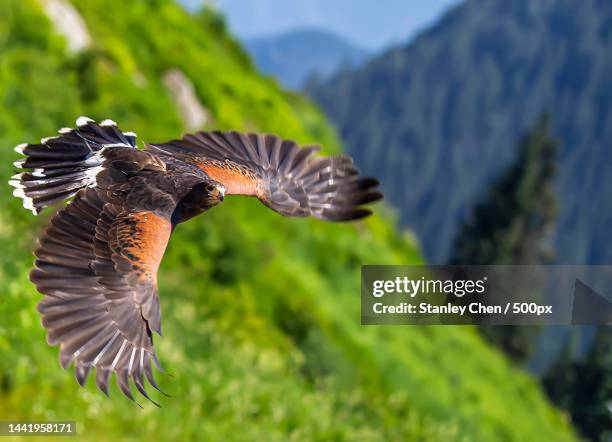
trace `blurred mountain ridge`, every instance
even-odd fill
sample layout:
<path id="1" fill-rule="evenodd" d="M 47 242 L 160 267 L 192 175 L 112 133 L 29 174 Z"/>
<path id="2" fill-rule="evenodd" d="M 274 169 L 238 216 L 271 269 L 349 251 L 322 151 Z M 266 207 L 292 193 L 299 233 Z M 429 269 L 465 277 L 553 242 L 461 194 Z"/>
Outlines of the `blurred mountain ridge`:
<path id="1" fill-rule="evenodd" d="M 274 35 L 254 38 L 244 40 L 244 46 L 251 56 L 262 73 L 276 77 L 284 86 L 293 89 L 301 89 L 310 76 L 314 76 L 320 80 L 327 79 L 337 71 L 344 67 L 356 68 L 362 65 L 369 55 L 368 51 L 331 32 L 317 29 L 300 29 Z"/>
<path id="2" fill-rule="evenodd" d="M 399 209 L 402 224 L 415 229 L 428 259 L 436 263 L 445 262 L 459 226 L 468 218 L 471 208 L 482 199 L 490 183 L 513 159 L 513 142 L 544 112 L 550 113 L 554 136 L 560 140 L 561 148 L 556 193 L 561 204 L 554 243 L 559 263 L 602 264 L 612 262 L 612 250 L 609 246 L 612 215 L 612 164 L 609 160 L 612 138 L 612 3 L 600 0 L 585 0 L 578 5 L 572 0 L 468 0 L 452 9 L 438 22 L 407 45 L 392 48 L 360 69 L 342 72 L 328 82 L 312 86 L 309 92 L 337 125 L 347 148 L 366 172 L 380 175 L 390 201 Z"/>

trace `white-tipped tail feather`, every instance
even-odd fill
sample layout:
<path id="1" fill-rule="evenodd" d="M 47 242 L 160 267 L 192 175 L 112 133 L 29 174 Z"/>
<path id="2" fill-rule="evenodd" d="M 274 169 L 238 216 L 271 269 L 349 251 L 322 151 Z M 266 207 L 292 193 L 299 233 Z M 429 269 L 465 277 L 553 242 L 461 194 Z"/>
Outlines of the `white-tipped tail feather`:
<path id="1" fill-rule="evenodd" d="M 15 152 L 16 152 L 23 155 L 25 147 L 27 147 L 27 143 L 23 143 L 18 145 L 14 148 Z"/>
<path id="2" fill-rule="evenodd" d="M 104 127 L 111 126 L 117 126 L 116 122 L 110 119 L 104 119 L 100 124 L 100 126 Z"/>
<path id="3" fill-rule="evenodd" d="M 92 124 L 94 121 L 94 120 L 88 117 L 84 116 L 77 117 L 76 124 L 79 128 L 85 126 L 89 123 L 91 122 Z"/>
<path id="4" fill-rule="evenodd" d="M 99 124 L 87 117 L 79 117 L 76 122 L 77 129 L 63 128 L 59 130 L 59 136 L 41 138 L 40 144 L 19 144 L 14 150 L 25 157 L 13 163 L 16 168 L 26 170 L 11 177 L 9 184 L 15 188 L 13 195 L 22 199 L 24 208 L 30 210 L 36 215 L 45 207 L 71 197 L 82 188 L 96 185 L 96 176 L 101 171 L 104 160 L 104 150 L 108 148 L 135 148 L 136 136 L 131 132 L 124 133 L 119 130 L 115 122 L 108 119 Z"/>

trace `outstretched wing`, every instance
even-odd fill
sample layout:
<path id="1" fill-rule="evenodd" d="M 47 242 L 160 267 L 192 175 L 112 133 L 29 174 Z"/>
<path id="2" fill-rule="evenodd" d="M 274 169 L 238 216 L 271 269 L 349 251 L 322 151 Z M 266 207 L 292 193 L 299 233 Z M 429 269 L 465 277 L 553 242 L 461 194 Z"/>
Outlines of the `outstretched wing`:
<path id="1" fill-rule="evenodd" d="M 157 389 L 152 372 L 152 362 L 159 368 L 154 349 L 152 332 L 161 333 L 160 310 L 156 279 L 157 270 L 171 233 L 170 218 L 150 211 L 135 211 L 120 204 L 109 203 L 100 189 L 90 188 L 80 191 L 73 202 L 56 214 L 41 237 L 35 254 L 37 258 L 30 277 L 44 297 L 38 307 L 44 325 L 48 331 L 47 341 L 52 345 L 59 344 L 61 365 L 66 368 L 74 361 L 77 380 L 82 386 L 92 368 L 96 371 L 95 379 L 98 387 L 107 394 L 109 378 L 115 371 L 118 384 L 123 393 L 131 399 L 130 378 L 146 398 L 144 376 Z"/>
<path id="2" fill-rule="evenodd" d="M 274 135 L 246 134 L 234 132 L 200 132 L 161 144 L 148 144 L 147 149 L 159 155 L 175 156 L 195 164 L 212 178 L 225 186 L 227 194 L 256 196 L 269 207 L 285 216 L 313 216 L 323 219 L 337 221 L 355 220 L 369 215 L 371 211 L 361 205 L 381 199 L 383 195 L 375 189 L 379 182 L 373 178 L 359 176 L 351 158 L 347 155 L 322 157 L 315 154 L 319 149 L 318 145 L 300 148 L 294 141 L 284 140 Z"/>

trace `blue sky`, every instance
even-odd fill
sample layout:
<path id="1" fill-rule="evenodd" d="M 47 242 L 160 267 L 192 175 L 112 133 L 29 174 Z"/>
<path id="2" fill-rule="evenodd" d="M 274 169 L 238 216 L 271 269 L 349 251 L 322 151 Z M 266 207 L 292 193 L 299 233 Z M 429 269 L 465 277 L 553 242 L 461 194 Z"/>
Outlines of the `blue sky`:
<path id="1" fill-rule="evenodd" d="M 241 38 L 274 34 L 301 28 L 318 28 L 331 31 L 367 49 L 378 50 L 394 43 L 406 41 L 416 33 L 433 22 L 452 5 L 457 4 L 460 0 L 180 0 L 189 7 L 195 7 L 203 2 L 212 3 L 226 15 L 230 28 L 234 34 Z"/>

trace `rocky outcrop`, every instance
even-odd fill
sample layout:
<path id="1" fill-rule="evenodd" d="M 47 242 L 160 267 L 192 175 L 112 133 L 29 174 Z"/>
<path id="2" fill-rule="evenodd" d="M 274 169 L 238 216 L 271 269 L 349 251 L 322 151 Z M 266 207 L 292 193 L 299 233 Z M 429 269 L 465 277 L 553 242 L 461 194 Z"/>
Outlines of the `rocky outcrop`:
<path id="1" fill-rule="evenodd" d="M 53 24 L 55 31 L 65 37 L 67 44 L 67 50 L 71 53 L 76 53 L 85 49 L 91 45 L 91 39 L 84 20 L 72 4 L 65 0 L 41 0 L 45 12 Z"/>
<path id="2" fill-rule="evenodd" d="M 209 113 L 201 103 L 195 92 L 194 86 L 189 79 L 185 76 L 183 72 L 178 69 L 172 69 L 165 73 L 163 80 L 165 85 L 171 93 L 176 104 L 179 110 L 185 125 L 190 130 L 201 129 L 206 123 L 210 121 Z"/>

